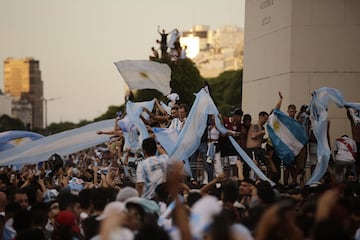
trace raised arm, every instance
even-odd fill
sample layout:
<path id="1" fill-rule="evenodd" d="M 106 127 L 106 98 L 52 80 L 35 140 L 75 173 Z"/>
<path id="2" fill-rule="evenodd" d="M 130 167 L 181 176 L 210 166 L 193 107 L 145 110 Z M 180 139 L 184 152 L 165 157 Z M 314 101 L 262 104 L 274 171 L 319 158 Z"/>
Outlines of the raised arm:
<path id="1" fill-rule="evenodd" d="M 280 109 L 282 104 L 283 97 L 281 92 L 279 90 L 278 95 L 279 93 L 279 98 L 278 102 L 277 102 L 275 107 L 276 109 Z"/>
<path id="2" fill-rule="evenodd" d="M 160 104 L 158 100 L 158 99 L 155 98 L 155 105 L 157 108 L 161 113 L 162 114 L 167 116 L 168 114 Z"/>
<path id="3" fill-rule="evenodd" d="M 167 154 L 166 150 L 159 144 L 157 144 L 157 150 L 160 155 L 163 154 Z"/>
<path id="4" fill-rule="evenodd" d="M 158 121 L 167 121 L 168 119 L 168 115 L 166 114 L 165 116 L 161 115 L 162 116 L 158 115 L 157 115 L 150 111 L 146 108 L 144 106 L 143 111 L 145 112 L 149 115 L 151 119 Z M 140 116 L 147 125 L 151 125 L 150 124 L 147 120 L 143 119 L 142 115 L 141 114 Z M 146 120 L 147 122 L 147 123 L 145 122 Z"/>

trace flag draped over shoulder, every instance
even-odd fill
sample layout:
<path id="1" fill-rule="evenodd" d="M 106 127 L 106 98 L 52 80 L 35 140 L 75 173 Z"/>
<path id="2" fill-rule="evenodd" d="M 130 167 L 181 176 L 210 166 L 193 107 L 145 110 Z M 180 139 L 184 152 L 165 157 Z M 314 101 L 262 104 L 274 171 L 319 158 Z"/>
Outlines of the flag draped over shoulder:
<path id="1" fill-rule="evenodd" d="M 67 155 L 108 141 L 109 137 L 105 135 L 97 135 L 96 130 L 106 131 L 110 131 L 114 129 L 114 119 L 109 120 L 106 120 L 89 124 L 82 127 L 66 131 L 46 137 L 11 148 L 4 151 L 0 152 L 0 166 L 20 164 L 28 164 L 41 162 L 43 161 L 47 161 L 52 154 L 57 153 L 60 155 Z"/>
<path id="2" fill-rule="evenodd" d="M 170 84 L 171 76 L 171 71 L 170 67 L 166 64 L 160 63 L 154 61 L 144 60 L 123 60 L 114 63 L 124 80 L 130 89 L 155 89 L 161 92 L 166 96 L 171 92 Z"/>
<path id="3" fill-rule="evenodd" d="M 278 109 L 275 109 L 269 117 L 267 124 L 267 130 L 273 146 L 275 151 L 281 160 L 282 159 L 287 166 L 292 163 L 301 150 L 308 141 L 308 136 L 305 129 L 298 123 L 295 119 L 291 118 L 284 113 Z"/>
<path id="4" fill-rule="evenodd" d="M 19 130 L 14 130 L 10 131 L 0 132 L 0 151 L 3 151 L 13 147 L 18 146 L 25 143 L 39 139 L 45 136 L 42 135 L 34 132 Z"/>
<path id="5" fill-rule="evenodd" d="M 360 111 L 360 103 L 346 102 L 343 97 L 340 91 L 334 88 L 322 87 L 312 93 L 312 98 L 309 107 L 310 114 L 310 118 L 314 134 L 317 140 L 317 155 L 318 161 L 313 173 L 310 179 L 308 180 L 307 185 L 309 185 L 320 180 L 326 172 L 331 152 L 328 143 L 327 135 L 328 125 L 328 115 L 327 110 L 328 104 L 332 101 L 339 107 L 349 107 Z"/>

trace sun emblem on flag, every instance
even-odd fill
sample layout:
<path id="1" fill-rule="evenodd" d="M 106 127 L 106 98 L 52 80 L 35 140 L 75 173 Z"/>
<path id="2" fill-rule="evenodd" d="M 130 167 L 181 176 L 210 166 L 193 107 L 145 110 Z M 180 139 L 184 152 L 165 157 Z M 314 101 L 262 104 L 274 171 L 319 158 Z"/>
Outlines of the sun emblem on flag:
<path id="1" fill-rule="evenodd" d="M 280 127 L 280 124 L 278 120 L 275 120 L 273 123 L 273 128 L 275 132 L 279 131 Z"/>
<path id="2" fill-rule="evenodd" d="M 16 144 L 20 144 L 23 140 L 22 138 L 16 138 L 18 139 L 14 139 L 14 143 Z"/>
<path id="3" fill-rule="evenodd" d="M 139 73 L 142 78 L 144 78 L 148 79 L 149 78 L 146 72 L 141 72 Z"/>

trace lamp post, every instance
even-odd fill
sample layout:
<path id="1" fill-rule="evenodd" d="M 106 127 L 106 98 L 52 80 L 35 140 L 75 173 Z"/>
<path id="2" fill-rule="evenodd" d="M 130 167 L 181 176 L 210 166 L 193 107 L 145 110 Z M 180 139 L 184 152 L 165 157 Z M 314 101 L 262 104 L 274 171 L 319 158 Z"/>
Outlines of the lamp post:
<path id="1" fill-rule="evenodd" d="M 45 112 L 44 110 L 45 119 L 45 123 L 44 126 L 45 124 L 45 129 L 47 129 L 47 116 L 48 118 L 47 113 L 48 113 L 47 109 L 47 105 L 48 101 L 52 101 L 62 98 L 60 97 L 50 98 L 46 98 L 42 97 L 42 99 L 44 103 L 44 108 Z"/>

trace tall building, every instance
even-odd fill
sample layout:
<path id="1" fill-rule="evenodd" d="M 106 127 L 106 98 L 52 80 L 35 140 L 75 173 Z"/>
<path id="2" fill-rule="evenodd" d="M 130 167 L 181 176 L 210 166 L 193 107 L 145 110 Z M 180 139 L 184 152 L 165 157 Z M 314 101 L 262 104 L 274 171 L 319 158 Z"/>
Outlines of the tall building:
<path id="1" fill-rule="evenodd" d="M 11 105 L 12 107 L 11 101 L 12 99 L 10 95 L 8 94 L 4 94 L 0 89 L 0 116 L 2 115 L 6 115 L 11 116 Z"/>
<path id="2" fill-rule="evenodd" d="M 269 111 L 273 109 L 278 99 L 278 91 L 282 91 L 284 98 L 282 110 L 286 111 L 287 105 L 294 104 L 299 107 L 303 104 L 309 103 L 312 92 L 324 86 L 340 89 L 346 101 L 360 102 L 359 90 L 360 86 L 360 6 L 359 1 L 338 0 L 288 0 L 284 1 L 264 0 L 255 0 L 253 1 L 246 1 L 244 65 L 242 106 L 244 111 L 255 116 L 261 111 Z M 339 109 L 333 103 L 329 108 L 330 131 L 331 145 L 336 138 L 346 133 L 351 137 L 350 125 L 344 109 Z"/>
<path id="3" fill-rule="evenodd" d="M 4 90 L 6 94 L 10 94 L 15 104 L 13 104 L 13 116 L 25 121 L 24 116 L 18 114 L 22 111 L 18 110 L 23 102 L 27 106 L 24 106 L 26 109 L 31 109 L 32 112 L 31 117 L 32 118 L 31 123 L 31 128 L 43 128 L 44 124 L 43 109 L 43 83 L 41 79 L 41 72 L 39 68 L 39 61 L 32 58 L 15 59 L 11 58 L 7 58 L 4 62 Z M 31 103 L 31 108 L 29 108 L 28 103 Z"/>
<path id="4" fill-rule="evenodd" d="M 216 77 L 221 73 L 228 70 L 237 70 L 242 68 L 243 64 L 243 32 L 238 26 L 225 26 L 216 30 L 210 30 L 209 26 L 203 25 L 195 25 L 191 30 L 182 32 L 182 35 L 180 41 L 182 46 L 187 45 L 187 56 L 193 60 L 203 77 Z"/>

